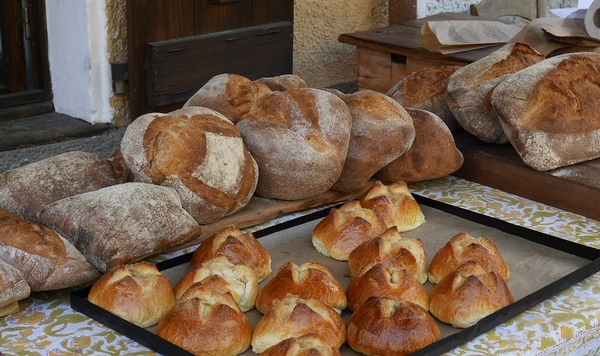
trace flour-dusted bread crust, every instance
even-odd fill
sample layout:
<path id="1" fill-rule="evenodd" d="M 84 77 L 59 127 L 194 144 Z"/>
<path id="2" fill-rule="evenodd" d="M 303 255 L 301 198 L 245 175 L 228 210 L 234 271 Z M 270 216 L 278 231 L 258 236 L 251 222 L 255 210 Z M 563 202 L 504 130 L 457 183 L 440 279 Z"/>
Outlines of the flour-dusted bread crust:
<path id="1" fill-rule="evenodd" d="M 451 132 L 455 133 L 463 130 L 446 102 L 446 81 L 460 66 L 445 65 L 425 68 L 415 72 L 407 76 L 401 80 L 386 93 L 405 108 L 422 109 L 436 114 L 447 125 Z"/>
<path id="2" fill-rule="evenodd" d="M 600 54 L 589 52 L 562 55 L 550 58 L 510 76 L 493 91 L 492 104 L 499 116 L 503 128 L 511 143 L 525 164 L 539 171 L 545 171 L 593 159 L 600 157 L 600 90 Z"/>
<path id="3" fill-rule="evenodd" d="M 203 107 L 215 110 L 223 115 L 234 124 L 245 116 L 256 104 L 261 97 L 272 91 L 264 84 L 253 81 L 243 76 L 235 74 L 223 73 L 213 77 L 206 83 L 193 95 L 188 100 L 182 107 Z"/>
<path id="4" fill-rule="evenodd" d="M 183 207 L 194 217 L 199 224 L 207 224 L 234 213 L 244 207 L 252 197 L 258 181 L 258 168 L 235 126 L 222 115 L 211 109 L 193 106 L 166 113 L 151 113 L 140 116 L 129 125 L 121 142 L 121 152 L 136 181 L 161 185 L 175 189 L 181 198 Z"/>
<path id="5" fill-rule="evenodd" d="M 0 207 L 17 214 L 29 221 L 37 221 L 39 212 L 47 205 L 55 201 L 77 194 L 95 190 L 116 184 L 115 174 L 110 163 L 97 154 L 80 151 L 72 151 L 44 159 L 15 169 L 0 173 Z"/>
<path id="6" fill-rule="evenodd" d="M 415 136 L 415 130 L 411 116 L 402 106 L 384 94 L 369 90 L 360 90 L 352 94 L 343 95 L 342 98 L 350 110 L 352 117 L 352 126 L 349 146 L 345 162 L 340 176 L 331 189 L 336 191 L 353 192 L 361 188 L 378 171 L 389 163 L 403 154 L 412 146 Z"/>
<path id="7" fill-rule="evenodd" d="M 4 261 L 0 260 L 0 317 L 14 313 L 20 310 L 18 302 L 26 298 L 30 295 L 31 290 L 27 282 L 21 272 L 17 269 Z"/>
<path id="8" fill-rule="evenodd" d="M 273 92 L 262 97 L 254 110 L 236 124 L 248 148 L 258 165 L 259 177 L 255 194 L 267 198 L 285 200 L 299 200 L 314 197 L 327 192 L 340 176 L 348 150 L 352 121 L 352 117 L 346 104 L 334 94 L 321 90 L 308 88 L 287 90 L 283 92 Z"/>
<path id="9" fill-rule="evenodd" d="M 458 170 L 464 162 L 463 154 L 457 148 L 452 134 L 448 128 L 437 115 L 427 111 L 418 109 L 407 109 L 413 120 L 416 132 L 415 139 L 411 148 L 401 156 L 385 166 L 373 176 L 386 183 L 400 181 L 409 183 L 444 177 Z"/>
<path id="10" fill-rule="evenodd" d="M 32 291 L 41 291 L 54 290 L 76 286 L 93 281 L 100 276 L 98 272 L 74 246 L 62 236 L 55 231 L 39 223 L 28 221 L 0 207 L 0 259 L 18 270 L 26 281 Z"/>
<path id="11" fill-rule="evenodd" d="M 180 199 L 175 190 L 151 184 L 132 182 L 117 185 L 63 199 L 49 205 L 40 213 L 40 221 L 45 225 L 55 230 L 72 243 L 87 259 L 95 268 L 104 273 L 117 266 L 138 261 L 197 239 L 200 233 L 200 227 L 190 214 L 182 208 Z"/>
<path id="12" fill-rule="evenodd" d="M 446 100 L 456 119 L 465 130 L 483 141 L 501 144 L 507 143 L 508 141 L 498 117 L 491 104 L 490 99 L 492 92 L 497 85 L 509 75 L 544 60 L 544 56 L 536 51 L 528 45 L 523 43 L 509 43 L 492 53 L 455 71 L 446 82 Z"/>
<path id="13" fill-rule="evenodd" d="M 285 74 L 277 76 L 269 77 L 264 77 L 256 80 L 255 82 L 263 84 L 267 86 L 270 90 L 275 91 L 284 91 L 292 89 L 304 88 L 308 88 L 308 85 L 305 80 L 301 77 L 297 75 L 291 74 Z"/>

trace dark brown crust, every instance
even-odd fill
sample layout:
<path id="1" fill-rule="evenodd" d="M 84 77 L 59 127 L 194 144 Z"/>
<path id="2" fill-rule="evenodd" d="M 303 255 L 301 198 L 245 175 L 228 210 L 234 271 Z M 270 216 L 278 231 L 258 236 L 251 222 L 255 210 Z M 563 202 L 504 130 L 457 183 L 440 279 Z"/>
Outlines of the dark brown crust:
<path id="1" fill-rule="evenodd" d="M 413 73 L 402 80 L 386 93 L 395 100 L 401 100 L 400 104 L 408 108 L 413 108 L 434 97 L 441 94 L 445 94 L 445 84 L 449 76 L 455 72 L 461 66 L 454 66 L 447 65 L 436 67 L 429 67 Z"/>

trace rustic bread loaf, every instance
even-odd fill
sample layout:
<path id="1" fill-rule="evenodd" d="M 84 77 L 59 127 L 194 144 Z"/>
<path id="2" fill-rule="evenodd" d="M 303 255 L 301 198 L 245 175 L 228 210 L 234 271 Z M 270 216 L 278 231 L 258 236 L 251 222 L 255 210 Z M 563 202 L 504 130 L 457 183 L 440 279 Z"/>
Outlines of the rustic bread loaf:
<path id="1" fill-rule="evenodd" d="M 360 90 L 354 93 L 342 96 L 349 109 L 352 116 L 352 125 L 348 151 L 344 165 L 340 176 L 331 189 L 336 191 L 347 192 L 353 192 L 359 189 L 378 171 L 389 163 L 403 154 L 412 146 L 415 136 L 415 130 L 411 117 L 402 106 L 384 94 L 369 90 Z"/>
<path id="2" fill-rule="evenodd" d="M 209 292 L 200 285 L 195 285 L 185 293 L 159 323 L 156 331 L 157 335 L 195 355 L 218 356 L 237 356 L 249 348 L 252 338 L 252 326 L 247 316 L 243 313 L 230 293 L 223 293 Z"/>
<path id="3" fill-rule="evenodd" d="M 337 260 L 347 261 L 349 255 L 357 246 L 378 236 L 386 230 L 385 222 L 373 211 L 367 208 L 363 208 L 358 200 L 353 200 L 345 203 L 338 208 L 332 208 L 326 217 L 317 224 L 311 235 L 312 244 L 319 253 Z"/>
<path id="4" fill-rule="evenodd" d="M 387 228 L 396 227 L 399 233 L 413 230 L 422 225 L 425 221 L 425 217 L 421 210 L 419 205 L 412 195 L 406 183 L 402 181 L 397 181 L 386 185 L 380 181 L 376 181 L 371 188 L 361 195 L 359 199 L 361 206 L 375 211 L 382 219 L 385 223 Z"/>
<path id="5" fill-rule="evenodd" d="M 243 119 L 236 124 L 250 152 L 257 162 L 259 169 L 259 176 L 256 194 L 266 198 L 286 200 L 299 200 L 314 197 L 327 192 L 340 176 L 349 146 L 352 117 L 347 106 L 339 97 L 326 91 L 307 88 L 309 89 L 294 89 L 282 92 L 273 92 L 262 97 L 255 108 Z"/>
<path id="6" fill-rule="evenodd" d="M 436 114 L 448 127 L 452 133 L 463 131 L 446 102 L 446 81 L 460 66 L 447 65 L 428 67 L 410 74 L 402 79 L 387 92 L 387 94 L 405 108 L 422 109 Z"/>
<path id="7" fill-rule="evenodd" d="M 268 348 L 261 353 L 262 356 L 341 356 L 341 352 L 338 348 L 332 347 L 324 344 L 323 341 L 319 338 L 318 333 L 311 333 L 296 337 L 292 337 L 284 340 Z"/>
<path id="8" fill-rule="evenodd" d="M 263 84 L 267 86 L 270 90 L 275 91 L 284 91 L 292 89 L 304 88 L 308 88 L 306 81 L 301 77 L 297 75 L 291 74 L 285 74 L 272 77 L 264 77 L 254 81 Z"/>
<path id="9" fill-rule="evenodd" d="M 135 180 L 135 178 L 133 174 L 127 165 L 124 159 L 120 149 L 117 149 L 108 159 L 108 161 L 111 165 L 113 169 L 115 174 L 116 184 L 126 183 L 127 182 L 131 182 Z"/>
<path id="10" fill-rule="evenodd" d="M 449 78 L 446 83 L 446 100 L 456 119 L 465 130 L 484 141 L 503 144 L 508 142 L 496 113 L 491 105 L 490 98 L 493 90 L 507 76 L 527 67 L 544 60 L 544 56 L 526 44 L 517 42 L 508 44 L 480 59 L 456 70 Z"/>
<path id="11" fill-rule="evenodd" d="M 169 279 L 159 271 L 154 264 L 142 261 L 134 264 L 124 265 L 113 268 L 94 283 L 88 295 L 88 301 L 134 324 L 144 328 L 156 325 L 175 304 L 175 296 Z"/>
<path id="12" fill-rule="evenodd" d="M 411 302 L 399 300 L 387 297 L 371 297 L 350 316 L 347 326 L 347 343 L 356 351 L 365 355 L 398 356 L 405 356 L 437 341 L 441 338 L 441 333 L 433 317 L 423 308 Z"/>
<path id="13" fill-rule="evenodd" d="M 27 298 L 30 294 L 31 290 L 24 277 L 21 272 L 11 265 L 0 260 L 0 317 L 14 313 L 19 312 L 19 301 Z"/>
<path id="14" fill-rule="evenodd" d="M 95 190 L 116 184 L 115 174 L 109 162 L 96 154 L 80 151 L 72 151 L 44 159 L 18 168 L 0 173 L 0 207 L 17 214 L 29 221 L 37 221 L 39 212 L 47 205 L 55 201 L 77 194 Z"/>
<path id="15" fill-rule="evenodd" d="M 466 328 L 473 325 L 482 318 L 512 303 L 513 297 L 504 279 L 494 271 L 488 272 L 476 261 L 471 260 L 460 266 L 441 280 L 431 291 L 430 302 L 430 313 L 441 321 L 458 328 Z"/>
<path id="16" fill-rule="evenodd" d="M 298 265 L 291 261 L 286 261 L 280 268 L 275 276 L 272 277 L 263 287 L 260 291 L 256 300 L 256 308 L 260 313 L 265 313 L 271 303 L 276 300 L 281 300 L 290 295 L 297 296 L 304 299 L 315 298 L 330 306 L 340 313 L 347 306 L 347 302 L 345 290 L 333 276 L 326 266 L 317 261 L 309 261 Z"/>
<path id="17" fill-rule="evenodd" d="M 415 139 L 410 149 L 400 157 L 391 162 L 375 174 L 375 178 L 385 182 L 392 182 L 401 181 L 409 183 L 444 177 L 456 171 L 462 166 L 464 159 L 463 155 L 457 148 L 452 134 L 439 117 L 427 111 L 416 109 L 406 109 L 412 117 L 416 132 Z"/>
<path id="18" fill-rule="evenodd" d="M 354 312 L 371 297 L 376 296 L 387 296 L 399 300 L 410 301 L 422 307 L 423 309 L 428 310 L 429 306 L 429 296 L 427 291 L 423 285 L 415 277 L 410 271 L 400 264 L 392 264 L 389 260 L 372 265 L 368 270 L 363 272 L 351 281 L 346 291 L 348 300 L 348 308 Z"/>
<path id="19" fill-rule="evenodd" d="M 26 281 L 32 291 L 44 291 L 61 289 L 76 286 L 96 280 L 100 275 L 77 249 L 61 235 L 40 223 L 30 222 L 0 207 L 0 259 L 18 270 Z"/>
<path id="20" fill-rule="evenodd" d="M 391 227 L 377 237 L 358 246 L 348 255 L 348 263 L 351 275 L 354 277 L 360 276 L 361 272 L 368 269 L 372 265 L 389 260 L 391 263 L 403 266 L 411 272 L 419 282 L 423 284 L 427 281 L 427 261 L 425 247 L 422 241 L 418 239 L 402 237 L 396 227 Z"/>
<path id="21" fill-rule="evenodd" d="M 513 147 L 527 165 L 539 171 L 544 171 L 600 157 L 600 111 L 598 105 L 600 101 L 600 54 L 588 52 L 561 55 L 547 59 L 510 76 L 493 91 L 491 102 L 500 118 L 500 122 Z"/>
<path id="22" fill-rule="evenodd" d="M 257 276 L 251 268 L 243 264 L 235 264 L 231 262 L 224 256 L 218 256 L 200 264 L 192 265 L 177 283 L 174 289 L 176 299 L 181 298 L 185 291 L 198 282 L 222 284 L 226 285 L 228 290 L 237 302 L 243 312 L 245 312 L 254 308 L 259 289 Z M 216 279 L 210 280 L 215 275 L 219 276 L 222 280 Z"/>
<path id="23" fill-rule="evenodd" d="M 253 108 L 261 97 L 272 91 L 264 84 L 253 81 L 241 75 L 224 73 L 214 76 L 206 83 L 193 95 L 188 100 L 182 107 L 205 107 L 216 111 L 223 115 L 233 123 L 235 123 L 246 116 L 249 111 Z"/>
<path id="24" fill-rule="evenodd" d="M 56 231 L 72 243 L 87 259 L 95 268 L 104 273 L 117 266 L 138 261 L 197 239 L 200 233 L 200 227 L 196 222 L 181 206 L 181 200 L 174 189 L 150 184 L 133 182 L 116 185 L 63 199 L 46 206 L 40 214 L 40 222 Z"/>
<path id="25" fill-rule="evenodd" d="M 469 260 L 473 260 L 479 262 L 484 269 L 489 272 L 493 271 L 498 273 L 503 279 L 507 280 L 510 275 L 510 269 L 491 237 L 474 237 L 465 232 L 461 232 L 452 237 L 434 256 L 431 261 L 428 274 L 428 280 L 432 283 L 436 284 L 444 277 Z"/>
<path id="26" fill-rule="evenodd" d="M 234 225 L 231 225 L 221 229 L 206 239 L 197 247 L 192 256 L 190 263 L 192 265 L 201 264 L 219 256 L 225 256 L 232 264 L 243 264 L 253 269 L 259 282 L 260 282 L 272 272 L 271 267 L 271 258 L 268 252 L 250 232 L 244 232 Z"/>
<path id="27" fill-rule="evenodd" d="M 126 163 L 137 181 L 170 187 L 175 189 L 181 198 L 183 207 L 194 217 L 199 224 L 207 224 L 238 211 L 246 205 L 253 195 L 258 179 L 258 166 L 246 148 L 238 131 L 233 124 L 222 115 L 213 110 L 200 107 L 188 107 L 168 113 L 151 113 L 140 116 L 129 125 L 121 141 L 121 152 Z"/>
<path id="28" fill-rule="evenodd" d="M 298 337 L 318 331 L 319 338 L 324 345 L 338 349 L 344 342 L 346 337 L 346 330 L 344 320 L 334 309 L 317 299 L 303 299 L 296 296 L 290 296 L 281 300 L 277 300 L 272 303 L 256 325 L 252 337 L 252 350 L 258 354 L 286 339 L 293 337 Z"/>

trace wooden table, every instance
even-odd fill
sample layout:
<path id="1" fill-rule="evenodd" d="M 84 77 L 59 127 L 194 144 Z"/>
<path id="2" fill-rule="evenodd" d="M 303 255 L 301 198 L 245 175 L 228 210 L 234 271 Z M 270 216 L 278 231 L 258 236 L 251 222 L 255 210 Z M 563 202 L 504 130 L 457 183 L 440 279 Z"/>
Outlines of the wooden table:
<path id="1" fill-rule="evenodd" d="M 357 78 L 359 89 L 369 89 L 385 93 L 394 85 L 404 77 L 414 72 L 431 66 L 452 65 L 464 65 L 482 58 L 495 50 L 500 46 L 495 46 L 482 49 L 446 55 L 429 51 L 418 46 L 417 42 L 421 33 L 421 27 L 425 22 L 433 20 L 476 20 L 482 18 L 464 14 L 452 13 L 443 13 L 395 25 L 362 32 L 341 34 L 338 38 L 339 42 L 355 45 L 357 49 Z"/>

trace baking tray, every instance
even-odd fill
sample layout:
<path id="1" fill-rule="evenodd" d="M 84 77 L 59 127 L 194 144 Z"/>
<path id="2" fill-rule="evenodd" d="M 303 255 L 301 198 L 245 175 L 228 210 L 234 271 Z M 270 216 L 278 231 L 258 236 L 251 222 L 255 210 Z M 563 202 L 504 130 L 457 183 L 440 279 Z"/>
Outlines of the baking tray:
<path id="1" fill-rule="evenodd" d="M 462 230 L 473 236 L 491 236 L 510 267 L 511 273 L 508 284 L 515 301 L 510 305 L 484 318 L 470 328 L 460 329 L 438 322 L 442 336 L 441 340 L 410 355 L 437 355 L 452 350 L 525 311 L 600 270 L 600 250 L 525 228 L 454 206 L 413 194 L 420 205 L 426 219 L 425 223 L 415 230 L 400 234 L 405 237 L 420 238 L 425 245 L 428 263 L 436 252 L 453 236 Z M 327 266 L 338 281 L 346 288 L 350 281 L 347 262 L 334 260 L 318 253 L 312 246 L 310 235 L 317 223 L 328 214 L 329 209 L 324 209 L 252 233 L 271 254 L 273 273 L 261 283 L 261 287 L 273 276 L 285 261 L 290 260 L 298 264 L 311 260 L 317 260 Z M 90 287 L 74 291 L 70 296 L 71 307 L 76 310 L 153 350 L 164 355 L 189 355 L 191 354 L 154 334 L 156 327 L 141 328 L 91 303 L 87 299 Z M 173 286 L 187 269 L 193 252 L 158 263 L 157 268 L 170 278 Z M 262 315 L 257 310 L 250 310 L 247 314 L 252 324 L 256 324 Z M 359 355 L 345 343 L 341 349 L 343 355 Z M 342 314 L 346 321 L 351 312 L 346 309 Z M 249 349 L 242 355 L 255 355 Z M 425 285 L 429 292 L 432 287 L 428 281 Z"/>

